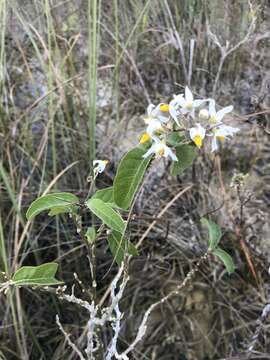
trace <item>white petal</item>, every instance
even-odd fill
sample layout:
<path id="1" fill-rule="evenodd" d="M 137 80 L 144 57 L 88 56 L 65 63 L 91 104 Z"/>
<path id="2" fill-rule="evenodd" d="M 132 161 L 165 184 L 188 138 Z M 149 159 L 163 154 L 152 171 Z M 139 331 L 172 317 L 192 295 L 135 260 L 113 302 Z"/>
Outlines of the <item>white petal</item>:
<path id="1" fill-rule="evenodd" d="M 188 87 L 187 85 L 185 88 L 185 98 L 186 102 L 193 102 L 193 95 L 191 91 Z"/>
<path id="2" fill-rule="evenodd" d="M 193 127 L 189 129 L 190 138 L 193 140 L 196 135 L 198 135 L 198 132 L 197 127 Z"/>
<path id="3" fill-rule="evenodd" d="M 147 127 L 146 131 L 150 136 L 155 132 L 162 129 L 162 125 L 159 120 L 153 119 L 149 124 Z"/>
<path id="4" fill-rule="evenodd" d="M 228 136 L 232 136 L 240 130 L 239 128 L 235 128 L 227 125 L 222 124 L 217 128 L 215 132 L 216 136 L 222 136 L 226 137 Z"/>
<path id="5" fill-rule="evenodd" d="M 175 108 L 175 107 L 171 105 L 171 102 L 169 105 L 169 112 L 171 116 L 179 127 L 180 125 L 177 118 L 178 112 Z"/>
<path id="6" fill-rule="evenodd" d="M 147 113 L 149 117 L 151 115 L 153 110 L 155 107 L 155 105 L 153 104 L 149 104 L 147 108 Z"/>
<path id="7" fill-rule="evenodd" d="M 158 120 L 162 123 L 166 124 L 169 120 L 169 116 L 167 116 L 159 115 L 158 118 Z"/>
<path id="8" fill-rule="evenodd" d="M 212 140 L 211 152 L 214 152 L 218 150 L 218 145 L 217 140 L 215 135 Z"/>
<path id="9" fill-rule="evenodd" d="M 106 165 L 104 161 L 103 163 L 98 166 L 97 170 L 100 174 L 101 173 L 105 170 Z"/>
<path id="10" fill-rule="evenodd" d="M 228 135 L 227 131 L 223 128 L 223 126 L 219 128 L 217 128 L 214 132 L 214 137 L 216 138 L 220 137 L 224 137 L 224 138 Z"/>
<path id="11" fill-rule="evenodd" d="M 205 137 L 206 131 L 201 125 L 202 124 L 198 123 L 196 124 L 197 134 L 201 136 L 202 139 Z"/>
<path id="12" fill-rule="evenodd" d="M 151 146 L 156 146 L 160 144 L 161 144 L 161 143 L 160 139 L 156 136 L 153 135 L 152 140 L 153 138 L 154 142 L 156 143 Z"/>
<path id="13" fill-rule="evenodd" d="M 228 106 L 222 109 L 217 112 L 217 117 L 218 121 L 221 121 L 225 115 L 225 114 L 229 113 L 233 110 L 233 106 Z"/>
<path id="14" fill-rule="evenodd" d="M 176 155 L 174 153 L 169 147 L 168 149 L 168 156 L 174 161 L 178 161 L 178 159 Z"/>
<path id="15" fill-rule="evenodd" d="M 195 109 L 194 108 L 190 111 L 189 112 L 190 114 L 193 119 L 195 118 Z"/>
<path id="16" fill-rule="evenodd" d="M 145 158 L 146 158 L 151 155 L 155 153 L 155 145 L 154 143 L 142 157 Z"/>
<path id="17" fill-rule="evenodd" d="M 215 102 L 215 100 L 213 99 L 209 99 L 209 112 L 210 116 L 216 115 Z"/>
<path id="18" fill-rule="evenodd" d="M 227 131 L 228 134 L 233 134 L 238 132 L 239 131 L 241 130 L 238 128 L 232 127 L 227 125 L 223 125 L 222 128 L 226 131 Z"/>
<path id="19" fill-rule="evenodd" d="M 157 117 L 159 115 L 160 111 L 160 107 L 161 103 L 159 104 L 155 107 L 154 108 L 152 111 L 152 116 Z"/>
<path id="20" fill-rule="evenodd" d="M 180 110 L 183 115 L 184 115 L 190 112 L 188 109 L 183 108 Z"/>
<path id="21" fill-rule="evenodd" d="M 178 94 L 180 95 L 175 96 L 173 100 L 171 102 L 172 105 L 175 106 L 179 106 L 184 107 L 186 105 L 186 101 L 183 96 L 183 94 Z"/>
<path id="22" fill-rule="evenodd" d="M 198 107 L 206 101 L 207 100 L 194 100 L 193 102 L 193 106 L 194 108 Z"/>

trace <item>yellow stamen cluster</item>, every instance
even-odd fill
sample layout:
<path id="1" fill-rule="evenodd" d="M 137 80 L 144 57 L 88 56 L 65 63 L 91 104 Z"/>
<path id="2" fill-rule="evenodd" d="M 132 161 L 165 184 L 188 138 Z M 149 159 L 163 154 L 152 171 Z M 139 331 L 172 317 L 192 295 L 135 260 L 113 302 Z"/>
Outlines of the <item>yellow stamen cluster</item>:
<path id="1" fill-rule="evenodd" d="M 163 112 L 169 112 L 169 104 L 163 103 L 159 106 L 160 111 Z"/>
<path id="2" fill-rule="evenodd" d="M 203 139 L 202 138 L 200 135 L 196 135 L 193 140 L 195 144 L 198 148 L 201 148 Z"/>
<path id="3" fill-rule="evenodd" d="M 147 142 L 151 139 L 150 135 L 147 133 L 143 133 L 140 139 L 140 144 L 143 144 Z"/>
<path id="4" fill-rule="evenodd" d="M 225 136 L 219 135 L 215 137 L 217 138 L 217 139 L 222 141 L 225 140 Z"/>

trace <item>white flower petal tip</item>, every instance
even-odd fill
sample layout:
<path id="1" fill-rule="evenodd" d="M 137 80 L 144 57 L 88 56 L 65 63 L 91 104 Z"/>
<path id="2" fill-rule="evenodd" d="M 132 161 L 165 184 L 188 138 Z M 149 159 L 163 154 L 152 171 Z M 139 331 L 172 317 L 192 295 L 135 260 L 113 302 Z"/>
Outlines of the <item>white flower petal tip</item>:
<path id="1" fill-rule="evenodd" d="M 102 173 L 105 170 L 106 166 L 109 162 L 108 160 L 94 160 L 93 163 L 94 168 L 93 169 L 95 175 Z"/>
<path id="2" fill-rule="evenodd" d="M 185 99 L 188 104 L 189 102 L 192 103 L 194 98 L 193 99 L 193 95 L 191 91 L 188 86 L 185 86 Z"/>

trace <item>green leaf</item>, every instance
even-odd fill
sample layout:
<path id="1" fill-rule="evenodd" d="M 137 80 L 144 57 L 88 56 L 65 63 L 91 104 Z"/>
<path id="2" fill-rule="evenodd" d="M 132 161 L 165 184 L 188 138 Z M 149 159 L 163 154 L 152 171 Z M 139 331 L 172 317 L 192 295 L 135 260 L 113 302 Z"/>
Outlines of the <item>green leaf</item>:
<path id="1" fill-rule="evenodd" d="M 125 155 L 121 161 L 119 165 L 113 186 L 113 191 L 114 201 L 120 208 L 124 209 L 128 209 L 131 204 L 135 194 L 142 180 L 147 167 L 151 160 L 151 156 L 145 159 L 141 157 L 145 154 L 145 150 L 138 148 L 134 148 Z"/>
<path id="2" fill-rule="evenodd" d="M 166 139 L 166 143 L 171 146 L 176 147 L 180 145 L 185 139 L 185 137 L 184 136 L 179 134 L 179 132 L 173 132 L 169 134 Z"/>
<path id="3" fill-rule="evenodd" d="M 133 244 L 129 242 L 127 244 L 127 240 L 118 232 L 114 231 L 108 236 L 108 243 L 111 251 L 117 264 L 120 266 L 122 262 L 124 259 L 125 254 L 127 253 L 134 256 L 138 255 L 138 252 L 136 248 Z"/>
<path id="4" fill-rule="evenodd" d="M 205 218 L 202 218 L 201 221 L 202 224 L 207 226 L 208 227 L 209 237 L 209 241 L 208 239 L 209 244 L 209 248 L 211 251 L 215 249 L 219 243 L 220 239 L 221 239 L 222 233 L 220 227 L 214 222 Z"/>
<path id="5" fill-rule="evenodd" d="M 179 175 L 186 169 L 191 166 L 193 162 L 197 155 L 197 151 L 195 147 L 191 145 L 185 144 L 181 145 L 180 145 L 175 148 L 176 152 L 176 155 L 178 159 L 178 162 L 173 162 L 172 172 L 172 176 Z"/>
<path id="6" fill-rule="evenodd" d="M 122 233 L 125 231 L 125 223 L 121 216 L 108 204 L 99 199 L 94 199 L 90 198 L 86 203 L 87 206 L 98 218 L 102 220 L 102 222 L 112 229 Z"/>
<path id="7" fill-rule="evenodd" d="M 77 207 L 72 205 L 70 206 L 64 206 L 54 207 L 50 210 L 48 214 L 49 216 L 53 216 L 61 214 L 68 213 L 72 211 L 75 211 Z"/>
<path id="8" fill-rule="evenodd" d="M 11 279 L 14 286 L 41 286 L 58 285 L 64 283 L 54 278 L 58 268 L 58 263 L 47 263 L 37 266 L 24 266 L 17 270 Z"/>
<path id="9" fill-rule="evenodd" d="M 222 261 L 226 268 L 229 274 L 233 273 L 235 270 L 235 266 L 232 258 L 229 254 L 219 247 L 217 247 L 213 252 L 213 254 L 219 258 Z"/>
<path id="10" fill-rule="evenodd" d="M 54 208 L 60 208 L 63 210 L 64 206 L 67 210 L 70 210 L 71 205 L 73 205 L 79 202 L 79 201 L 78 197 L 70 193 L 67 193 L 64 192 L 60 193 L 54 193 L 43 196 L 37 199 L 33 202 L 32 203 L 28 209 L 26 215 L 27 219 L 30 220 L 43 211 L 48 210 L 50 210 Z"/>
<path id="11" fill-rule="evenodd" d="M 112 204 L 110 205 L 112 206 L 116 206 L 115 202 L 114 204 L 113 191 L 113 187 L 107 187 L 107 188 L 96 191 L 94 195 L 93 194 L 92 199 L 99 199 L 106 203 Z"/>
<path id="12" fill-rule="evenodd" d="M 95 242 L 96 236 L 96 231 L 94 227 L 88 227 L 88 228 L 85 235 L 89 243 L 92 244 Z"/>

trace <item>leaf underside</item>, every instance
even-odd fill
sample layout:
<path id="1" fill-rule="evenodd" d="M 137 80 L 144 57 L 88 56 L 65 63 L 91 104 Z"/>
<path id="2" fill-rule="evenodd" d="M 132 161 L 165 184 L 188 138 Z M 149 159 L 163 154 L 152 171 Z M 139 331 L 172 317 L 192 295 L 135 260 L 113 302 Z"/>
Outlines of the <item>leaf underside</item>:
<path id="1" fill-rule="evenodd" d="M 62 213 L 65 207 L 66 211 L 68 211 L 72 206 L 73 205 L 79 202 L 79 201 L 78 197 L 73 194 L 69 193 L 61 192 L 63 193 L 54 193 L 43 196 L 38 198 L 34 201 L 31 204 L 27 211 L 26 216 L 28 220 L 30 220 L 43 211 L 55 209 L 61 210 Z M 55 210 L 55 213 L 57 213 L 57 210 Z M 52 215 L 52 212 L 50 212 L 50 215 Z"/>
<path id="2" fill-rule="evenodd" d="M 37 266 L 24 266 L 17 270 L 11 278 L 13 285 L 20 286 L 40 286 L 59 285 L 63 283 L 55 278 L 56 273 L 58 268 L 58 263 L 47 263 Z"/>
<path id="3" fill-rule="evenodd" d="M 113 186 L 113 191 L 114 201 L 120 208 L 124 209 L 128 209 L 131 205 L 134 197 L 143 178 L 145 172 L 151 160 L 151 156 L 145 159 L 142 157 L 146 151 L 141 148 L 134 148 L 125 155 L 121 161 L 119 165 Z"/>

